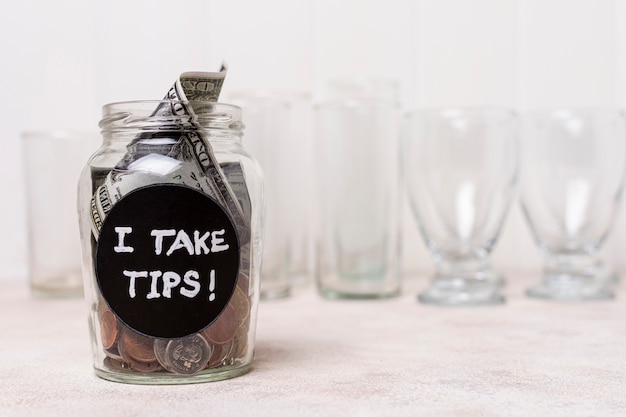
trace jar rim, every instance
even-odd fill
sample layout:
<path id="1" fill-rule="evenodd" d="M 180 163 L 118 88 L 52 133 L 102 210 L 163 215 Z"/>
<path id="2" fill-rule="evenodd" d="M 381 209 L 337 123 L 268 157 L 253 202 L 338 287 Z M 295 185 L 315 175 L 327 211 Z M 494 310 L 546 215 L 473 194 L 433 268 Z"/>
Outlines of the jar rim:
<path id="1" fill-rule="evenodd" d="M 241 107 L 232 104 L 197 100 L 140 100 L 112 102 L 102 106 L 102 118 L 99 124 L 102 131 L 113 131 L 133 129 L 183 130 L 194 125 L 200 127 L 236 131 L 243 130 L 243 125 L 241 121 Z M 177 106 L 193 107 L 194 115 L 186 112 L 180 113 L 176 111 Z M 158 108 L 169 107 L 171 111 L 158 112 Z"/>
<path id="2" fill-rule="evenodd" d="M 234 110 L 241 110 L 241 107 L 237 105 L 221 102 L 217 102 L 202 100 L 183 100 L 167 99 L 153 100 L 147 99 L 149 100 L 126 100 L 110 102 L 103 105 L 103 110 L 109 108 L 125 106 L 131 107 L 142 107 L 150 105 L 158 106 L 159 104 L 172 103 L 178 103 L 204 105 L 211 105 L 220 108 L 230 108 Z"/>

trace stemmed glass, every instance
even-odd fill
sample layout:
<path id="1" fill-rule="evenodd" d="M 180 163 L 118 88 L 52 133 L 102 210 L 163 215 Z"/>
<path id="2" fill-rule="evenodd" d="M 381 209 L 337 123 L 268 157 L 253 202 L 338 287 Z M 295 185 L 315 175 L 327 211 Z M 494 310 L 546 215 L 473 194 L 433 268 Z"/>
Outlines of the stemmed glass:
<path id="1" fill-rule="evenodd" d="M 417 297 L 423 303 L 449 305 L 501 304 L 505 299 L 499 292 L 502 280 L 492 269 L 489 256 L 496 243 L 513 195 L 518 175 L 518 153 L 516 115 L 508 109 L 488 109 L 467 108 L 461 109 L 424 110 L 408 114 L 404 142 L 404 171 L 410 205 L 424 240 L 435 262 L 435 273 L 429 288 Z"/>
<path id="2" fill-rule="evenodd" d="M 571 300 L 604 299 L 613 297 L 612 283 L 616 278 L 615 274 L 605 267 L 599 256 L 599 252 L 608 235 L 616 213 L 623 189 L 626 148 L 626 138 L 623 114 L 615 110 L 594 108 L 570 108 L 527 112 L 523 117 L 522 136 L 524 143 L 523 162 L 524 166 L 521 184 L 521 204 L 528 224 L 544 259 L 543 277 L 540 283 L 526 291 L 529 296 L 557 300 Z"/>

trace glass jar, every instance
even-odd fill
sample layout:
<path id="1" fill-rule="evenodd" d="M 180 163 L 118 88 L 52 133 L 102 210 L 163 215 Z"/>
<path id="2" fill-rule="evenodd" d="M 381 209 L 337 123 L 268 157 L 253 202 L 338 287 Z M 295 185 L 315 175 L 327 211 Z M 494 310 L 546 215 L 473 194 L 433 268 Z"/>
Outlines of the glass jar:
<path id="1" fill-rule="evenodd" d="M 258 301 L 264 203 L 263 182 L 260 166 L 242 147 L 241 109 L 235 106 L 211 102 L 187 102 L 166 100 L 112 103 L 104 106 L 101 123 L 102 146 L 88 161 L 79 181 L 78 204 L 83 255 L 85 297 L 90 310 L 89 322 L 96 374 L 105 379 L 122 382 L 146 384 L 170 384 L 202 382 L 229 378 L 248 372 L 252 362 Z"/>

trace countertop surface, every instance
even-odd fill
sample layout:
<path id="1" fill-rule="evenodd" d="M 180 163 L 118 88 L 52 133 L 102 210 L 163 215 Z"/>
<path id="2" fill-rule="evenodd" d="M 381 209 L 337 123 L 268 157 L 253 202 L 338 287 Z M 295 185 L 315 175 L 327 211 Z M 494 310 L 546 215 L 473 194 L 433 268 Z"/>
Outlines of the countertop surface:
<path id="1" fill-rule="evenodd" d="M 83 300 L 33 300 L 24 280 L 0 281 L 0 416 L 199 416 L 543 416 L 626 416 L 626 292 L 621 284 L 616 300 L 584 303 L 555 303 L 525 298 L 523 289 L 538 279 L 536 275 L 519 273 L 507 275 L 507 304 L 492 307 L 448 308 L 418 305 L 414 289 L 406 289 L 399 298 L 373 301 L 343 301 L 322 299 L 312 286 L 298 288 L 289 298 L 260 303 L 255 360 L 251 372 L 230 380 L 183 386 L 137 386 L 104 381 L 94 375 L 87 326 L 87 308 Z M 425 280 L 415 281 L 415 287 L 426 285 Z"/>

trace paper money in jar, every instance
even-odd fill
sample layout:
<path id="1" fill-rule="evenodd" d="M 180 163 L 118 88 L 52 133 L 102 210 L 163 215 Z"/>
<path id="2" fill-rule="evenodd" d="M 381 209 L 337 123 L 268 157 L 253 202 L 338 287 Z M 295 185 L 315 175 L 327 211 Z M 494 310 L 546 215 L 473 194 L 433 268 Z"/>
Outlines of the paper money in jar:
<path id="1" fill-rule="evenodd" d="M 138 384 L 191 383 L 218 380 L 243 374 L 251 368 L 258 300 L 260 254 L 264 205 L 262 176 L 258 164 L 242 147 L 243 124 L 239 107 L 217 102 L 226 69 L 216 73 L 183 73 L 162 100 L 113 103 L 103 106 L 102 147 L 88 160 L 79 184 L 79 208 L 84 268 L 85 295 L 91 311 L 90 320 L 95 373 L 104 379 Z"/>

